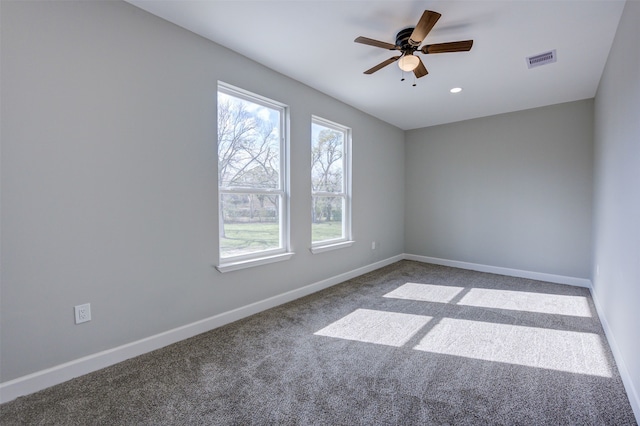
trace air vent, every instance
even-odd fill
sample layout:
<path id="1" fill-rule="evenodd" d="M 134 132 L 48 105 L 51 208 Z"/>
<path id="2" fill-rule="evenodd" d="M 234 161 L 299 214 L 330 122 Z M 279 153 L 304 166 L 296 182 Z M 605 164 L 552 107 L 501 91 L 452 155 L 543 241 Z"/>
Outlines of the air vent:
<path id="1" fill-rule="evenodd" d="M 554 48 L 554 50 L 526 58 L 527 64 L 529 69 L 547 64 L 556 62 L 557 58 L 556 51 Z"/>

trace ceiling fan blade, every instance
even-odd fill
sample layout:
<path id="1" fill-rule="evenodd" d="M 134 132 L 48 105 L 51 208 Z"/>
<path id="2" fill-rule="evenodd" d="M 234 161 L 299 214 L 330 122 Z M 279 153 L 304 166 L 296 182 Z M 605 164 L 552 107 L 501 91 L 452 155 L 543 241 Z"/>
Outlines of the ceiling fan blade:
<path id="1" fill-rule="evenodd" d="M 382 48 L 390 50 L 396 50 L 397 48 L 394 44 L 388 43 L 361 36 L 355 39 L 354 42 Z"/>
<path id="2" fill-rule="evenodd" d="M 428 72 L 422 61 L 418 57 L 419 61 L 418 65 L 413 71 L 416 78 L 420 78 L 428 74 Z"/>
<path id="3" fill-rule="evenodd" d="M 401 56 L 396 56 L 390 58 L 375 66 L 364 72 L 364 74 L 371 74 L 392 63 L 398 60 Z"/>
<path id="4" fill-rule="evenodd" d="M 431 30 L 441 16 L 442 14 L 428 10 L 425 10 L 418 23 L 414 29 L 410 37 L 409 43 L 414 46 L 419 46 L 427 35 Z"/>
<path id="5" fill-rule="evenodd" d="M 458 52 L 467 51 L 471 50 L 473 44 L 473 40 L 466 40 L 464 41 L 451 42 L 428 45 L 423 46 L 420 50 L 422 53 L 429 54 L 439 53 Z"/>

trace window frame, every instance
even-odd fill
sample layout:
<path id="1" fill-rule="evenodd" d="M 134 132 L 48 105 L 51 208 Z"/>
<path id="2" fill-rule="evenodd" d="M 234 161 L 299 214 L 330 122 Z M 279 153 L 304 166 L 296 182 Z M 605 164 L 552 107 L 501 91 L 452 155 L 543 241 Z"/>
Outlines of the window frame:
<path id="1" fill-rule="evenodd" d="M 285 104 L 223 82 L 219 81 L 216 96 L 216 111 L 218 111 L 220 93 L 262 106 L 279 112 L 280 139 L 279 144 L 279 170 L 278 189 L 237 185 L 223 186 L 218 173 L 218 204 L 218 264 L 215 268 L 221 272 L 227 272 L 289 259 L 294 255 L 290 250 L 290 194 L 289 129 L 289 107 Z M 220 205 L 223 196 L 228 194 L 259 194 L 279 197 L 279 206 L 278 210 L 279 222 L 279 247 L 231 256 L 223 256 L 221 246 L 224 223 L 224 218 L 220 216 L 221 212 Z M 216 137 L 216 156 L 218 162 L 220 158 L 219 147 Z M 216 113 L 216 129 L 218 129 L 218 113 Z"/>
<path id="2" fill-rule="evenodd" d="M 342 237 L 329 239 L 314 242 L 312 232 L 310 251 L 315 254 L 337 249 L 349 247 L 354 243 L 352 236 L 352 225 L 351 221 L 352 213 L 352 196 L 351 192 L 352 186 L 352 129 L 346 126 L 323 118 L 312 114 L 311 123 L 311 128 L 315 124 L 343 134 L 342 181 L 342 190 L 339 192 L 315 191 L 311 184 L 311 200 L 316 196 L 327 197 L 340 197 L 343 199 L 342 222 Z M 314 140 L 312 133 L 311 138 L 311 147 L 313 151 Z M 313 162 L 310 167 L 313 168 Z M 313 227 L 313 221 L 311 225 Z"/>

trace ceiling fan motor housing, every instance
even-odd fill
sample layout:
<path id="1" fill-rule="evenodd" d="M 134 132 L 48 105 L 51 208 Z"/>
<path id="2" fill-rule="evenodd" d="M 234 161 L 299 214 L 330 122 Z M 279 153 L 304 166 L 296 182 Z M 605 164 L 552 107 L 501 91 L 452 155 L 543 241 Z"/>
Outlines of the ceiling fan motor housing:
<path id="1" fill-rule="evenodd" d="M 417 49 L 420 43 L 415 43 L 410 37 L 414 31 L 414 27 L 408 27 L 398 32 L 396 36 L 396 47 L 402 52 L 403 56 L 412 55 Z"/>
<path id="2" fill-rule="evenodd" d="M 420 44 L 421 43 L 415 43 L 410 37 L 414 30 L 414 27 L 408 27 L 398 32 L 396 37 L 396 41 L 395 45 L 403 52 L 408 53 L 415 51 Z"/>

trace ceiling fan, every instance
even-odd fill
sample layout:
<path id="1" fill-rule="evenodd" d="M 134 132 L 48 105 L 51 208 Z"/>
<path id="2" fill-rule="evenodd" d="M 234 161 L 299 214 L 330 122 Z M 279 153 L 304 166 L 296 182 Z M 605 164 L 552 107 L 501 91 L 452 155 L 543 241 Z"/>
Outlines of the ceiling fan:
<path id="1" fill-rule="evenodd" d="M 424 39 L 434 26 L 442 14 L 429 10 L 425 10 L 416 26 L 403 29 L 397 33 L 395 44 L 384 42 L 361 36 L 356 38 L 355 42 L 391 50 L 401 51 L 400 55 L 394 56 L 371 68 L 365 71 L 364 74 L 371 74 L 394 62 L 399 61 L 398 64 L 403 71 L 412 71 L 417 79 L 428 74 L 427 70 L 420 58 L 413 53 L 418 52 L 428 54 L 469 51 L 473 44 L 473 40 L 469 40 L 443 43 L 420 46 Z"/>

